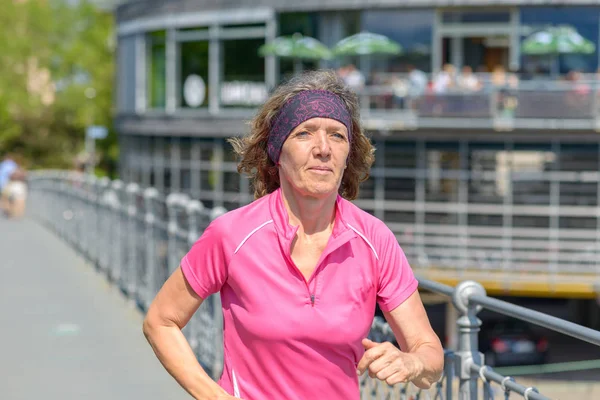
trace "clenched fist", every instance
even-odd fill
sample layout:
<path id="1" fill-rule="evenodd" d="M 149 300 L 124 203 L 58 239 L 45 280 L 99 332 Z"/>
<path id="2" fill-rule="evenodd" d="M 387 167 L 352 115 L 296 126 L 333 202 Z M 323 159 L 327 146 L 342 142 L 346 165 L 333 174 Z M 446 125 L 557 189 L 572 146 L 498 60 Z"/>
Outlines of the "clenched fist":
<path id="1" fill-rule="evenodd" d="M 393 385 L 398 383 L 411 381 L 420 375 L 423 369 L 421 361 L 414 355 L 402 351 L 389 342 L 380 343 L 374 342 L 368 339 L 363 339 L 362 343 L 366 351 L 357 366 L 357 374 L 361 375 L 368 369 L 369 376 L 384 381 L 389 385 Z"/>

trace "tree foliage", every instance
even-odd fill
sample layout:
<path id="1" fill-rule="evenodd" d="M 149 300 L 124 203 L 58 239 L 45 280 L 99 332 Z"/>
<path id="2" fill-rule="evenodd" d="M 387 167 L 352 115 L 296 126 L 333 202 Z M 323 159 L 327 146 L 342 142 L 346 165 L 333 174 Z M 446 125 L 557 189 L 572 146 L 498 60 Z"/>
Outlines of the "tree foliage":
<path id="1" fill-rule="evenodd" d="M 101 9 L 86 1 L 48 0 L 6 0 L 0 8 L 0 155 L 6 152 L 17 153 L 23 158 L 26 166 L 32 168 L 71 168 L 78 154 L 83 151 L 85 126 L 92 125 L 112 126 L 112 97 L 114 66 L 114 25 L 112 13 Z M 109 137 L 97 143 L 101 166 L 111 173 L 117 157 L 116 134 L 111 130 Z"/>

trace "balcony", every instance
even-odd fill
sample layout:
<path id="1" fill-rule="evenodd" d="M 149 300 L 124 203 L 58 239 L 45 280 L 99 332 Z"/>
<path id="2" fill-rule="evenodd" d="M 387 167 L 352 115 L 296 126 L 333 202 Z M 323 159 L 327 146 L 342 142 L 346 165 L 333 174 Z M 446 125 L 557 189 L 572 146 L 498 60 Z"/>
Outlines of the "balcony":
<path id="1" fill-rule="evenodd" d="M 524 80 L 511 87 L 497 87 L 485 81 L 480 90 L 474 91 L 449 90 L 442 93 L 435 93 L 430 87 L 419 96 L 409 95 L 404 88 L 385 83 L 367 86 L 359 92 L 362 120 L 366 130 L 382 132 L 405 131 L 424 129 L 449 130 L 492 130 L 505 133 L 513 130 L 576 131 L 581 132 L 600 131 L 600 81 L 593 79 L 580 82 L 544 80 Z M 120 113 L 117 119 L 117 128 L 124 133 L 128 132 L 173 135 L 205 136 L 209 135 L 226 136 L 240 133 L 240 126 L 255 114 L 257 107 L 219 107 L 192 109 L 188 108 L 162 109 L 148 109 Z M 405 80 L 402 75 L 395 76 L 400 81 Z M 204 124 L 197 124 L 198 120 L 202 120 Z"/>
<path id="2" fill-rule="evenodd" d="M 411 130 L 423 128 L 438 129 L 490 129 L 498 131 L 509 131 L 518 129 L 569 130 L 600 130 L 599 107 L 600 82 L 595 80 L 575 82 L 567 81 L 533 80 L 519 82 L 513 86 L 497 87 L 485 82 L 480 90 L 474 91 L 449 90 L 443 93 L 437 93 L 428 88 L 422 95 L 412 96 L 406 93 L 402 86 L 395 88 L 391 85 L 368 86 L 360 94 L 363 121 L 368 130 Z"/>

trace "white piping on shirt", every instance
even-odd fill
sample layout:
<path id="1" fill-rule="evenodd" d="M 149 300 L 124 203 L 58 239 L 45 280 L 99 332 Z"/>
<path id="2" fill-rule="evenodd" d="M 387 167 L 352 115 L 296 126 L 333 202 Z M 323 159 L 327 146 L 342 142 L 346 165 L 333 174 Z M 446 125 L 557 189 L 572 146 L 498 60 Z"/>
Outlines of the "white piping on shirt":
<path id="1" fill-rule="evenodd" d="M 237 381 L 235 373 L 233 369 L 232 370 L 232 379 L 233 383 L 234 397 L 239 398 L 241 398 Z"/>
<path id="2" fill-rule="evenodd" d="M 234 254 L 236 254 L 246 241 L 255 233 L 259 230 L 266 225 L 270 223 L 273 223 L 273 220 L 269 220 L 259 226 L 250 232 L 242 241 L 237 247 L 234 252 Z"/>
<path id="3" fill-rule="evenodd" d="M 348 224 L 347 224 L 349 228 L 350 228 L 354 231 L 366 242 L 373 252 L 377 260 L 379 260 L 378 254 L 377 253 L 374 247 L 368 239 L 360 232 L 355 228 Z"/>

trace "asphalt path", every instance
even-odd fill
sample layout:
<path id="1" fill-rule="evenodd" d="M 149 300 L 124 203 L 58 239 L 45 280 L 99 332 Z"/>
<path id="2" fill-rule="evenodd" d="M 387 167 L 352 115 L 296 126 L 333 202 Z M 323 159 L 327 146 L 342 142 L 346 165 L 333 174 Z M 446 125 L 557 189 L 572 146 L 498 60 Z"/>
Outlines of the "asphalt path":
<path id="1" fill-rule="evenodd" d="M 142 315 L 138 309 L 53 233 L 30 219 L 7 220 L 0 216 L 0 399 L 23 400 L 37 399 L 54 400 L 77 399 L 95 400 L 142 399 L 191 399 L 177 384 L 160 365 L 142 334 Z"/>

